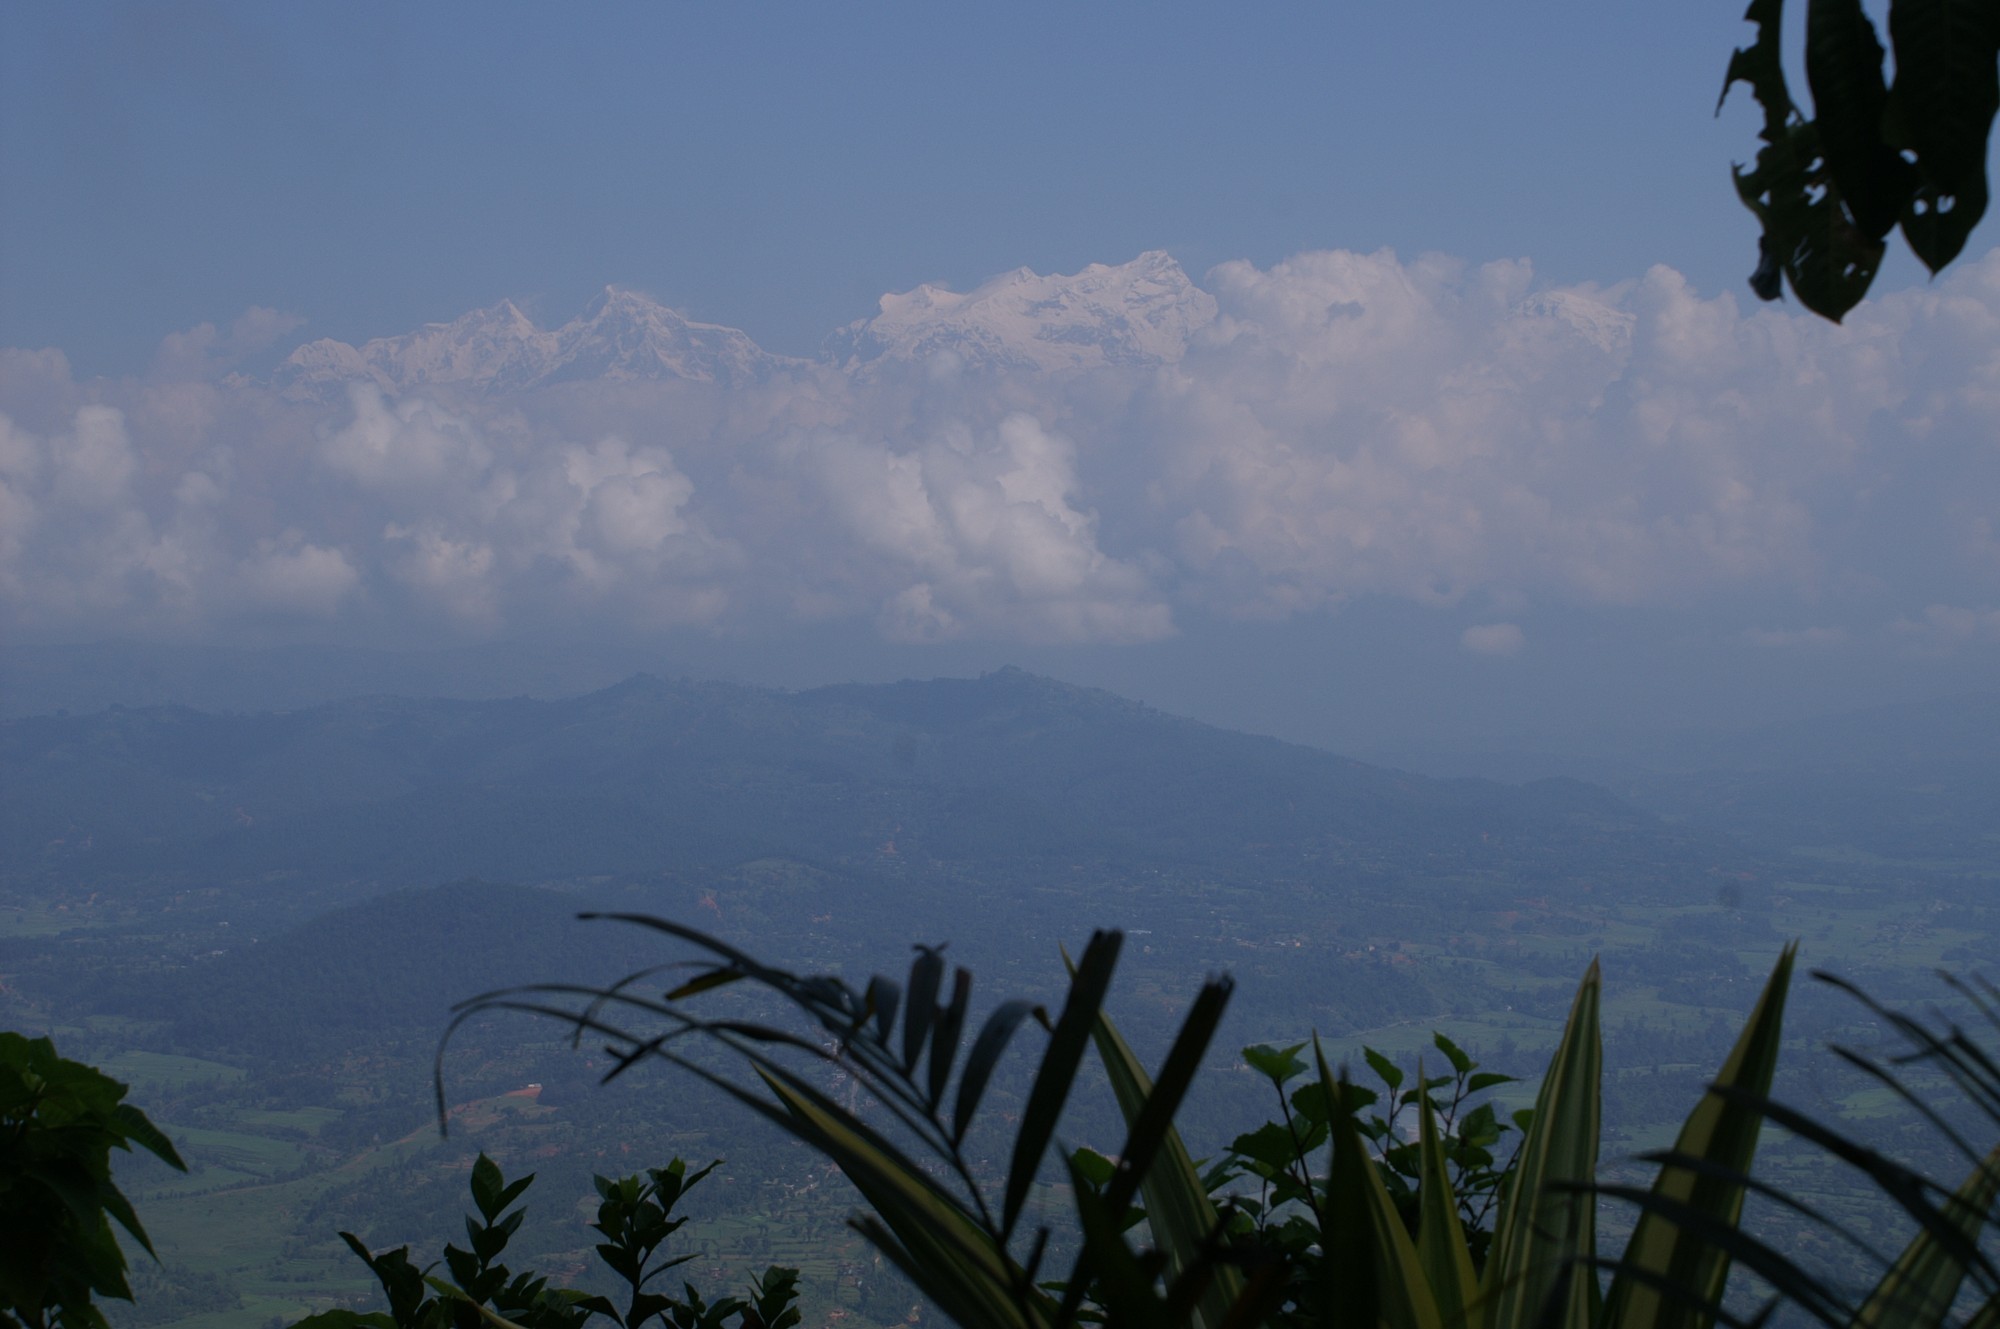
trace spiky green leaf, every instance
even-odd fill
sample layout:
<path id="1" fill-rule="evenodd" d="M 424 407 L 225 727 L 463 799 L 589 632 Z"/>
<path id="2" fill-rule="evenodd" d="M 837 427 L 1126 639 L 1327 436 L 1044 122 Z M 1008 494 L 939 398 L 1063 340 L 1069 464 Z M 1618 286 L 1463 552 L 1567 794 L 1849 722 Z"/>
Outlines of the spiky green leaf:
<path id="1" fill-rule="evenodd" d="M 1855 1318 L 1855 1329 L 1924 1329 L 1944 1322 L 1968 1271 L 1966 1261 L 1940 1240 L 1936 1231 L 1920 1230 L 1871 1293 Z M 2000 1146 L 1995 1146 L 1944 1205 L 1944 1215 L 1969 1244 L 1977 1244 L 2000 1189 Z"/>
<path id="2" fill-rule="evenodd" d="M 1588 1272 L 1595 1258 L 1595 1199 L 1587 1190 L 1594 1184 L 1601 1118 L 1600 968 L 1594 959 L 1581 982 L 1519 1149 L 1482 1282 L 1489 1329 L 1531 1329 L 1549 1310 L 1564 1324 L 1588 1325 L 1595 1280 Z"/>
<path id="3" fill-rule="evenodd" d="M 1417 1255 L 1444 1325 L 1478 1329 L 1483 1318 L 1478 1301 L 1478 1280 L 1451 1183 L 1449 1165 L 1433 1111 L 1427 1100 L 1418 1102 L 1420 1175 Z"/>
<path id="4" fill-rule="evenodd" d="M 1154 1242 L 1166 1257 L 1170 1277 L 1178 1276 L 1200 1262 L 1220 1220 L 1203 1180 L 1176 1129 L 1169 1127 L 1160 1140 L 1157 1156 L 1139 1184 Z M 1154 1096 L 1153 1082 L 1108 1015 L 1100 1011 L 1092 1036 L 1129 1131 L 1135 1129 L 1140 1116 Z M 1235 1267 L 1218 1263 L 1197 1307 L 1202 1323 L 1212 1329 L 1222 1324 L 1245 1291 L 1245 1280 Z"/>
<path id="5" fill-rule="evenodd" d="M 1115 931 L 1095 932 L 1085 949 L 1030 1090 L 1012 1152 L 1004 1194 L 1002 1229 L 1012 1233 L 1046 1152 L 1100 1012 L 1122 941 L 1122 934 Z"/>
<path id="6" fill-rule="evenodd" d="M 1443 1329 L 1443 1321 L 1420 1258 L 1388 1193 L 1317 1037 L 1314 1046 L 1319 1074 L 1330 1101 L 1344 1105 L 1334 1112 L 1331 1125 L 1333 1148 L 1324 1196 L 1322 1243 L 1328 1303 L 1358 1324 L 1376 1324 L 1386 1329 Z"/>
<path id="7" fill-rule="evenodd" d="M 1706 1329 L 1713 1319 L 1703 1308 L 1719 1303 L 1731 1265 L 1730 1255 L 1691 1229 L 1678 1225 L 1657 1208 L 1647 1208 L 1639 1218 L 1606 1300 L 1608 1322 L 1637 1329 Z M 1761 1097 L 1768 1094 L 1779 1056 L 1784 1010 L 1796 954 L 1796 944 L 1785 947 L 1745 1027 L 1717 1075 L 1715 1083 Z M 1683 1125 L 1672 1150 L 1678 1155 L 1707 1162 L 1737 1174 L 1749 1173 L 1763 1118 L 1747 1100 L 1711 1090 L 1704 1095 Z M 1730 1226 L 1738 1223 L 1744 1200 L 1744 1187 L 1720 1174 L 1664 1165 L 1651 1188 L 1654 1195 L 1673 1199 Z"/>

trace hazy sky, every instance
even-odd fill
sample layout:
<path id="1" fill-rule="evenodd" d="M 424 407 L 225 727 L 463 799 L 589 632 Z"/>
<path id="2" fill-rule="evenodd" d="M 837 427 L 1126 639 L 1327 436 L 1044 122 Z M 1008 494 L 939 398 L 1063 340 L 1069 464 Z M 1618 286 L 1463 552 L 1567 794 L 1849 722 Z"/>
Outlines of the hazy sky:
<path id="1" fill-rule="evenodd" d="M 1726 175 L 1755 145 L 1748 101 L 1711 116 L 1729 48 L 1749 37 L 1736 5 L 1585 4 L 268 6 L 13 4 L 0 17 L 0 426 L 0 622 L 15 639 L 331 640 L 414 645 L 564 632 L 746 677 L 791 683 L 1029 664 L 1223 720 L 1335 742 L 1768 715 L 1984 685 L 2000 665 L 2000 262 L 1991 221 L 1953 275 L 1932 285 L 1900 254 L 1844 330 L 1744 295 L 1755 235 Z M 812 358 L 829 334 L 928 282 L 905 321 L 1012 269 L 1071 276 L 1096 265 L 1171 307 L 1141 355 L 998 373 L 913 350 L 903 379 L 781 363 L 694 393 L 586 383 L 306 390 L 278 362 L 312 338 L 359 344 L 512 300 L 546 333 L 568 324 L 609 283 L 748 336 L 738 353 Z M 981 307 L 1028 322 L 1066 286 L 1007 287 Z M 1172 274 L 1120 267 L 1163 250 Z"/>

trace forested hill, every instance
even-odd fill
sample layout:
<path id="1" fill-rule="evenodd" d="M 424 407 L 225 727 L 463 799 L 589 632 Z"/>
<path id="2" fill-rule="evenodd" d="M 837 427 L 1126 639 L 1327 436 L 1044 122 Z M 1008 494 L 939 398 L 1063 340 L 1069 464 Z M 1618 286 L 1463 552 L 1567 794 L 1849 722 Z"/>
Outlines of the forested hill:
<path id="1" fill-rule="evenodd" d="M 20 719 L 0 725 L 0 773 L 9 792 L 0 819 L 0 855 L 16 882 L 102 882 L 120 877 L 418 884 L 469 876 L 520 881 L 710 869 L 777 857 L 840 873 L 896 873 L 958 865 L 1186 871 L 1271 882 L 1309 880 L 1358 871 L 1554 880 L 1602 874 L 1632 883 L 1702 872 L 1733 851 L 1674 832 L 1595 787 L 1564 780 L 1522 785 L 1425 778 L 1176 718 L 1119 698 L 1009 669 L 977 679 L 834 687 L 798 693 L 640 676 L 587 696 L 551 701 L 350 700 L 287 713 L 232 715 L 163 707 Z"/>

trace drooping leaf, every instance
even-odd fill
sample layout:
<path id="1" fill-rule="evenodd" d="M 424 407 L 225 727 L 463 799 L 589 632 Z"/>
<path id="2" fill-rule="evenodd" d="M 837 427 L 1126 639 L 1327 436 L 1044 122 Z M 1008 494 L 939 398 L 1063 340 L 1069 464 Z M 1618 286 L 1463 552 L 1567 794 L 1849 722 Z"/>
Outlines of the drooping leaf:
<path id="1" fill-rule="evenodd" d="M 717 967 L 706 971 L 668 991 L 665 995 L 667 1001 L 678 1001 L 737 982 L 747 977 L 742 971 L 726 967 Z"/>
<path id="2" fill-rule="evenodd" d="M 937 999 L 945 966 L 941 952 L 935 947 L 920 947 L 910 970 L 904 1029 L 904 1069 L 913 1071 L 923 1051 L 932 1023 L 938 1014 Z"/>
<path id="3" fill-rule="evenodd" d="M 1885 52 L 1859 0 L 1808 0 L 1804 62 L 1814 102 L 1814 122 L 1829 174 L 1853 221 L 1868 240 L 1879 243 L 1895 226 L 1915 181 L 1915 171 L 1883 138 L 1883 122 L 1889 94 L 1882 70 Z"/>
<path id="4" fill-rule="evenodd" d="M 1723 1223 L 1703 1210 L 1649 1190 L 1612 1184 L 1587 1188 L 1597 1196 L 1628 1201 L 1658 1213 L 1678 1227 L 1702 1237 L 1769 1284 L 1784 1298 L 1830 1329 L 1849 1329 L 1853 1311 L 1822 1276 L 1805 1270 L 1771 1244 L 1734 1223 Z M 1809 1205 L 1794 1204 L 1794 1210 L 1810 1221 L 1825 1217 Z M 1655 1281 L 1656 1291 L 1675 1291 L 1657 1285 L 1665 1280 L 1650 1270 L 1633 1276 Z M 1669 1160 L 1699 1171 L 1704 1165 L 1698 1160 Z"/>
<path id="5" fill-rule="evenodd" d="M 1855 1318 L 1855 1329 L 1910 1329 L 1941 1323 L 1952 1307 L 1968 1271 L 1966 1262 L 1931 1230 L 1920 1230 L 1868 1297 Z M 1954 1224 L 1966 1243 L 1976 1245 L 2000 1190 L 2000 1146 L 1996 1146 L 1943 1205 L 1944 1216 Z"/>
<path id="6" fill-rule="evenodd" d="M 130 1143 L 145 1149 L 176 1170 L 186 1172 L 187 1166 L 166 1134 L 153 1124 L 140 1109 L 129 1103 L 120 1102 L 114 1108 L 114 1119 L 118 1129 Z"/>
<path id="7" fill-rule="evenodd" d="M 1018 1328 L 1035 1323 L 1024 1316 L 1021 1303 L 1025 1279 L 1004 1251 L 914 1164 L 814 1090 L 797 1080 L 759 1071 L 768 1088 L 796 1120 L 806 1139 L 840 1166 L 908 1258 L 919 1287 L 942 1303 L 980 1308 L 975 1324 Z"/>
<path id="8" fill-rule="evenodd" d="M 1890 8 L 1889 23 L 1897 70 L 1887 118 L 1895 145 L 1913 151 L 1921 181 L 1903 218 L 1904 234 L 1914 252 L 1934 273 L 1957 257 L 1988 204 L 1987 145 L 1996 112 L 2000 112 L 2000 74 L 1996 74 L 1996 58 L 2000 56 L 2000 12 L 1990 0 L 1896 0 Z"/>
<path id="9" fill-rule="evenodd" d="M 1101 1010 L 1123 937 L 1116 931 L 1095 932 L 1086 946 L 1031 1087 L 1013 1147 L 1004 1194 L 1002 1230 L 1011 1234 L 1043 1159 Z"/>
<path id="10" fill-rule="evenodd" d="M 1752 1104 L 1771 1122 L 1801 1137 L 1861 1172 L 1881 1195 L 1894 1203 L 1943 1249 L 1946 1254 L 1971 1269 L 1990 1286 L 2000 1286 L 2000 1267 L 1975 1243 L 1965 1238 L 1960 1215 L 1932 1197 L 1948 1195 L 1915 1170 L 1855 1141 L 1797 1109 L 1726 1086 L 1717 1086 L 1717 1091 Z"/>
<path id="11" fill-rule="evenodd" d="M 877 975 L 871 978 L 867 987 L 865 1013 L 873 1016 L 876 1042 L 885 1047 L 889 1044 L 901 995 L 901 986 L 884 976 Z"/>
<path id="12" fill-rule="evenodd" d="M 953 1144 L 961 1143 L 970 1126 L 973 1115 L 1001 1055 L 1020 1024 L 1034 1009 L 1033 1004 L 1024 1000 L 1016 999 L 1001 1004 L 990 1013 L 981 1030 L 968 1057 L 960 1082 L 953 1115 Z"/>
<path id="13" fill-rule="evenodd" d="M 1723 96 L 1739 81 L 1748 84 L 1763 111 L 1762 145 L 1751 169 L 1733 168 L 1738 197 L 1761 223 L 1760 262 L 1750 284 L 1761 300 L 1777 299 L 1782 291 L 1780 273 L 1807 308 L 1837 322 L 1865 295 L 1885 251 L 1848 217 L 1821 150 L 1817 128 L 1798 114 L 1787 89 L 1780 53 L 1781 0 L 1753 0 L 1744 17 L 1758 27 L 1754 43 L 1733 53 L 1726 76 Z"/>
<path id="14" fill-rule="evenodd" d="M 952 997 L 933 1024 L 927 1086 L 933 1108 L 941 1107 L 958 1048 L 970 1000 L 973 975 L 961 968 L 955 971 Z"/>

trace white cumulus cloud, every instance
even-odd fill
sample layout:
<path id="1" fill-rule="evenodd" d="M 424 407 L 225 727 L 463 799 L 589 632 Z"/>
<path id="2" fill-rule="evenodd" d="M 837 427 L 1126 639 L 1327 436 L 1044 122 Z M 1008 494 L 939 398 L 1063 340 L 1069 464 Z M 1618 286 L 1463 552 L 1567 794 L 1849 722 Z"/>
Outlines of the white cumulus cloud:
<path id="1" fill-rule="evenodd" d="M 1097 546 L 1095 514 L 1077 506 L 1074 446 L 1027 415 L 1015 412 L 984 434 L 955 422 L 930 442 L 905 450 L 837 435 L 819 437 L 805 446 L 838 533 L 871 558 L 873 579 L 891 583 L 878 617 L 888 635 L 903 640 L 945 639 L 973 629 L 1058 641 L 1155 639 L 1172 631 L 1170 609 L 1135 565 L 1108 556 Z"/>
<path id="2" fill-rule="evenodd" d="M 736 332 L 695 327 L 628 294 L 553 340 L 511 306 L 424 330 L 425 371 L 342 381 L 345 348 L 329 342 L 271 383 L 217 370 L 292 330 L 291 316 L 255 309 L 230 328 L 176 333 L 143 378 L 79 381 L 59 351 L 0 351 L 0 613 L 9 624 L 74 633 L 276 616 L 395 621 L 420 632 L 521 630 L 559 620 L 611 629 L 852 618 L 897 641 L 1145 642 L 1172 635 L 1186 618 L 1325 615 L 1362 596 L 1407 600 L 1457 615 L 1466 651 L 1510 655 L 1539 607 L 1758 605 L 1725 631 L 1743 644 L 1839 649 L 1871 633 L 1936 650 L 1989 642 L 1988 605 L 2000 597 L 2000 251 L 1964 261 L 1936 284 L 1867 301 L 1838 328 L 1796 311 L 1703 294 L 1665 267 L 1610 286 L 1549 287 L 1520 259 L 1486 264 L 1327 250 L 1268 266 L 1225 262 L 1194 288 L 1164 254 L 1061 278 L 1014 274 L 965 297 L 935 290 L 885 301 L 895 325 L 863 323 L 843 335 L 868 354 L 816 364 L 764 356 Z M 563 370 L 486 374 L 480 355 L 563 345 Z M 755 369 L 724 373 L 700 358 L 713 342 Z M 367 353 L 392 359 L 407 339 L 386 338 Z"/>
<path id="3" fill-rule="evenodd" d="M 1510 622 L 1471 625 L 1461 633 L 1461 647 L 1469 653 L 1490 656 L 1508 657 L 1518 654 L 1525 644 L 1525 634 L 1519 625 Z"/>

